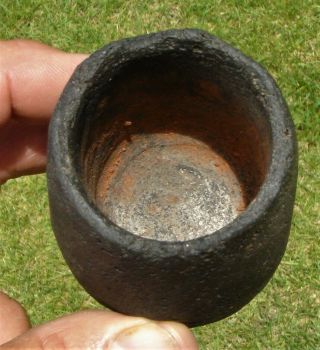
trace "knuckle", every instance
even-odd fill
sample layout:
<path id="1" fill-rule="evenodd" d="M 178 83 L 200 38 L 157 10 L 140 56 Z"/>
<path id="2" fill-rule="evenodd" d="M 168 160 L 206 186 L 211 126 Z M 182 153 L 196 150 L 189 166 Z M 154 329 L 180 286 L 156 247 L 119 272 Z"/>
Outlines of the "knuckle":
<path id="1" fill-rule="evenodd" d="M 66 350 L 69 348 L 66 344 L 64 336 L 58 332 L 57 333 L 53 333 L 43 339 L 41 339 L 40 348 L 42 350 L 51 350 L 53 349 Z"/>

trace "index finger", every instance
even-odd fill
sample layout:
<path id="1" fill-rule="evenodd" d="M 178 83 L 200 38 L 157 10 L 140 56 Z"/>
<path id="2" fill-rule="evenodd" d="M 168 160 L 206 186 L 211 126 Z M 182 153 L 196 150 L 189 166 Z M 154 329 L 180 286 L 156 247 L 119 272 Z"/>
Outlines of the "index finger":
<path id="1" fill-rule="evenodd" d="M 63 89 L 78 63 L 79 64 L 88 56 L 84 54 L 70 54 L 40 43 L 28 40 L 14 40 L 10 41 L 0 41 L 0 125 L 13 116 L 20 118 L 26 118 L 41 121 L 47 121 L 50 117 L 53 111 L 57 101 Z"/>

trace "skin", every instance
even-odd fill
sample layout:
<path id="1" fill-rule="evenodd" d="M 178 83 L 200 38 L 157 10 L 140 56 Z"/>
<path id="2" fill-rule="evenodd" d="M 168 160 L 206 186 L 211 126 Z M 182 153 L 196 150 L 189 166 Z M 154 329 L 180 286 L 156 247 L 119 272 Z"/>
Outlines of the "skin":
<path id="1" fill-rule="evenodd" d="M 83 54 L 70 54 L 34 41 L 21 40 L 0 41 L 0 185 L 8 180 L 20 176 L 44 172 L 46 165 L 47 130 L 50 117 L 57 101 L 65 85 L 76 66 L 88 56 Z M 0 291 L 0 349 L 107 349 L 111 350 L 130 349 L 198 349 L 197 345 L 191 331 L 183 325 L 175 322 L 158 322 L 138 317 L 131 317 L 108 311 L 84 311 L 69 315 L 39 326 L 32 328 L 25 311 L 22 306 Z"/>

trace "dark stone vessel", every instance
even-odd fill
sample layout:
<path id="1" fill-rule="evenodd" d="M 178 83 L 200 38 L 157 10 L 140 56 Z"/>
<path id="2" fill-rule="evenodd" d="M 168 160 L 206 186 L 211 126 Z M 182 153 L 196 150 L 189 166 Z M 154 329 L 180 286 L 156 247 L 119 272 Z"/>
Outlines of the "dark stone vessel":
<path id="1" fill-rule="evenodd" d="M 61 250 L 73 273 L 86 290 L 101 303 L 112 309 L 126 314 L 143 316 L 159 320 L 175 320 L 194 326 L 219 320 L 232 314 L 249 302 L 270 280 L 284 253 L 290 229 L 297 177 L 297 151 L 294 127 L 284 99 L 272 78 L 260 65 L 219 39 L 200 30 L 187 29 L 167 31 L 114 42 L 97 51 L 78 67 L 68 83 L 56 108 L 49 130 L 48 186 L 52 225 Z"/>

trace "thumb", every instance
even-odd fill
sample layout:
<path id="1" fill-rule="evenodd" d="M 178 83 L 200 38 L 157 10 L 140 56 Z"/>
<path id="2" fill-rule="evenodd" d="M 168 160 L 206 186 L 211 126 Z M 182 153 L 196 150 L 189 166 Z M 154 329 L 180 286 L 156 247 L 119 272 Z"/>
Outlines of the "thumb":
<path id="1" fill-rule="evenodd" d="M 187 349 L 193 350 L 198 348 L 194 338 L 190 330 L 185 326 L 181 324 L 173 322 L 157 322 L 142 318 L 125 316 L 111 311 L 84 311 L 68 316 L 64 317 L 32 329 L 22 335 L 3 345 L 0 349 L 22 349 L 31 348 L 36 350 L 51 349 L 102 349 L 106 350 L 143 349 L 163 349 L 170 350 Z"/>

